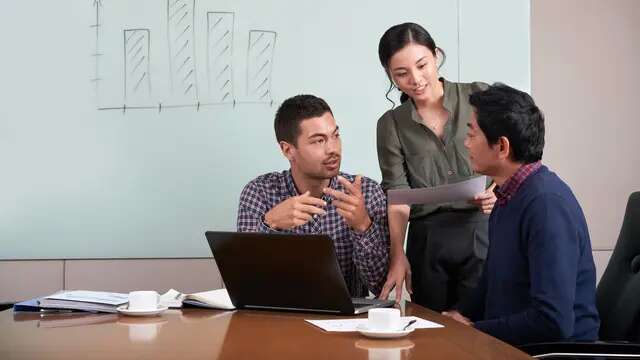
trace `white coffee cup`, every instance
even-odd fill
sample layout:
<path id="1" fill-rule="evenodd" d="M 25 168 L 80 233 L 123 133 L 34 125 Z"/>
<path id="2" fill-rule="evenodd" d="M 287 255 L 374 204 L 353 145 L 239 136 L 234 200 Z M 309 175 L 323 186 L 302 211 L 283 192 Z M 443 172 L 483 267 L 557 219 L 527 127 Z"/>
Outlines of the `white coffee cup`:
<path id="1" fill-rule="evenodd" d="M 368 311 L 368 327 L 373 330 L 384 330 L 395 331 L 400 329 L 401 325 L 400 310 L 395 308 L 376 308 Z"/>
<path id="2" fill-rule="evenodd" d="M 128 310 L 138 311 L 149 310 L 157 310 L 160 299 L 159 294 L 155 291 L 134 291 L 129 293 L 129 301 Z"/>

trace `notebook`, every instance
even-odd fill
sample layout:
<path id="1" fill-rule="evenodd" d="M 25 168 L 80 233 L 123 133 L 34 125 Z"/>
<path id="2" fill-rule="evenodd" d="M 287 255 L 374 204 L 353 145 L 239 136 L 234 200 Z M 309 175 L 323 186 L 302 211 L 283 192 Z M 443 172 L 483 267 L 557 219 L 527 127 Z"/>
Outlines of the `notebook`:
<path id="1" fill-rule="evenodd" d="M 186 304 L 192 306 L 226 310 L 231 310 L 235 309 L 230 299 L 226 289 L 219 289 L 189 294 L 185 294 L 173 289 L 171 289 L 161 296 L 160 303 L 168 307 L 175 308 L 179 308 Z"/>

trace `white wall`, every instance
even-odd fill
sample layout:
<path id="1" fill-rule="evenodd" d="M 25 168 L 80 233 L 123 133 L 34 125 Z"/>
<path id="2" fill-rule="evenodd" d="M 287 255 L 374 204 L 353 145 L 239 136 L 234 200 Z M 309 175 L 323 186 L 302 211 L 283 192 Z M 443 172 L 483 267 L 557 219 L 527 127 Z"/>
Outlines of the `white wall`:
<path id="1" fill-rule="evenodd" d="M 11 1 L 0 13 L 0 32 L 7 34 L 2 45 L 0 98 L 7 99 L 0 108 L 0 163 L 4 167 L 0 181 L 0 259 L 118 258 L 127 257 L 200 257 L 210 255 L 203 234 L 205 230 L 234 230 L 238 197 L 243 186 L 257 175 L 289 167 L 277 146 L 273 132 L 273 117 L 279 102 L 298 93 L 312 93 L 325 98 L 332 107 L 343 138 L 343 170 L 380 179 L 375 147 L 375 127 L 378 117 L 390 107 L 384 96 L 389 83 L 378 61 L 377 47 L 380 36 L 390 26 L 407 20 L 424 24 L 449 55 L 441 73 L 451 80 L 504 80 L 529 89 L 528 0 L 487 0 L 480 7 L 473 1 L 408 0 L 396 7 L 383 0 L 325 1 L 321 4 L 295 0 L 269 1 L 245 0 L 178 0 L 169 2 L 185 9 L 184 40 L 193 41 L 183 50 L 190 54 L 181 64 L 193 68 L 184 79 L 198 86 L 199 93 L 176 94 L 168 84 L 175 83 L 169 64 L 186 53 L 171 51 L 173 22 L 165 9 L 168 0 L 51 1 L 47 0 Z M 234 12 L 232 56 L 226 60 L 232 67 L 235 104 L 219 100 L 208 83 L 210 76 L 207 50 L 211 48 L 207 12 Z M 249 55 L 250 29 L 277 31 L 273 53 L 269 96 L 262 101 L 247 93 Z M 149 70 L 139 75 L 144 93 L 132 95 L 129 68 Z M 139 50 L 124 44 L 131 28 L 149 29 L 135 43 Z M 478 47 L 484 37 L 496 41 L 489 53 Z M 505 24 L 513 30 L 506 33 L 499 28 Z"/>

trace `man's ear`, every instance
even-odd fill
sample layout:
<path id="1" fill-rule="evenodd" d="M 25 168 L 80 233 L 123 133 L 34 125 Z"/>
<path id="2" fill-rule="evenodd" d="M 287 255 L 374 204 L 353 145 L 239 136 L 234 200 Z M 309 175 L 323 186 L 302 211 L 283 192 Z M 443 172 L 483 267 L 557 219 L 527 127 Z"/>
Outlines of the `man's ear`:
<path id="1" fill-rule="evenodd" d="M 509 159 L 511 150 L 510 143 L 507 137 L 503 136 L 501 136 L 495 146 L 499 147 L 498 148 L 498 155 L 499 159 L 504 160 Z"/>
<path id="2" fill-rule="evenodd" d="M 279 144 L 282 153 L 289 161 L 293 161 L 295 153 L 295 146 L 285 141 L 280 141 Z"/>

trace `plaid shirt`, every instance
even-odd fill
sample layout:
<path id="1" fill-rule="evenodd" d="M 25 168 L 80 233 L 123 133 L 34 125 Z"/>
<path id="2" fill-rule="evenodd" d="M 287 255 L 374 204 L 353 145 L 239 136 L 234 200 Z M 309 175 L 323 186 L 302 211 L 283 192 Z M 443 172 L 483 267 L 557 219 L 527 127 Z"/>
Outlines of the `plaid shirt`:
<path id="1" fill-rule="evenodd" d="M 497 200 L 496 202 L 498 206 L 505 206 L 510 199 L 514 196 L 519 188 L 526 179 L 529 176 L 537 171 L 541 166 L 541 161 L 537 161 L 537 162 L 526 164 L 520 167 L 502 186 L 496 187 L 495 192 Z"/>
<path id="2" fill-rule="evenodd" d="M 379 184 L 368 178 L 362 176 L 362 191 L 365 198 L 365 205 L 372 222 L 370 228 L 363 234 L 356 233 L 337 212 L 336 207 L 331 204 L 326 194 L 322 197 L 327 203 L 325 216 L 315 216 L 307 223 L 289 230 L 273 230 L 264 221 L 265 214 L 272 208 L 288 198 L 299 195 L 289 169 L 280 173 L 274 172 L 260 176 L 247 184 L 244 188 L 240 197 L 236 229 L 240 232 L 273 232 L 304 234 L 326 234 L 332 238 L 340 267 L 352 297 L 365 297 L 369 290 L 375 294 L 379 294 L 385 281 L 389 263 L 389 236 L 387 219 L 386 198 Z M 335 177 L 330 180 L 329 187 L 339 191 L 345 190 Z M 346 179 L 353 182 L 356 176 L 340 173 Z"/>

